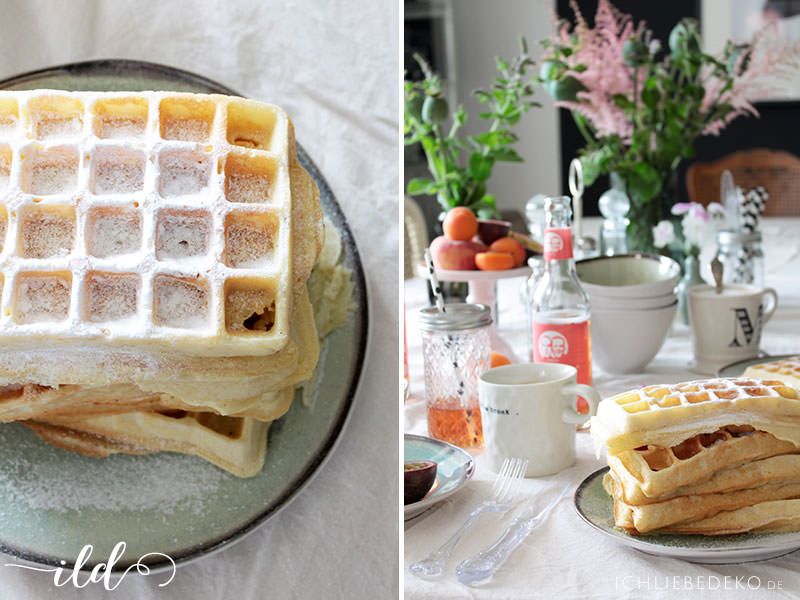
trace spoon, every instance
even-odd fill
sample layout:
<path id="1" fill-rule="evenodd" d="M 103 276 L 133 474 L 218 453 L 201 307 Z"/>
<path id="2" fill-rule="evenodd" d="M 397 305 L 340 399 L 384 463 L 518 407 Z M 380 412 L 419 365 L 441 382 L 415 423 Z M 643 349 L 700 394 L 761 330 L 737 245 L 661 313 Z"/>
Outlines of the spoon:
<path id="1" fill-rule="evenodd" d="M 568 174 L 568 185 L 573 201 L 574 247 L 581 251 L 582 255 L 585 256 L 592 253 L 596 247 L 596 243 L 594 239 L 590 237 L 584 237 L 582 234 L 582 226 L 583 208 L 582 197 L 584 190 L 584 184 L 581 161 L 576 158 L 571 161 Z"/>
<path id="2" fill-rule="evenodd" d="M 711 269 L 712 273 L 715 283 L 715 288 L 716 294 L 721 294 L 723 290 L 723 264 L 716 255 L 711 262 Z"/>

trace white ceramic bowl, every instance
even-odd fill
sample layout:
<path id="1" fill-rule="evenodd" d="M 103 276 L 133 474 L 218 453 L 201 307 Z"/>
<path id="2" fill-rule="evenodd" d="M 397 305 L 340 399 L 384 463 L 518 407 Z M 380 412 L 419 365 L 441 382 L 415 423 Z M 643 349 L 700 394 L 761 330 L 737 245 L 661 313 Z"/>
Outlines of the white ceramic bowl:
<path id="1" fill-rule="evenodd" d="M 677 295 L 673 292 L 663 295 L 648 297 L 633 297 L 629 298 L 619 297 L 612 297 L 595 294 L 589 294 L 591 308 L 627 310 L 641 310 L 661 308 L 665 307 L 673 303 L 677 300 Z"/>
<path id="2" fill-rule="evenodd" d="M 642 372 L 662 346 L 677 309 L 677 300 L 670 305 L 660 308 L 644 310 L 620 310 L 591 308 L 591 328 L 592 362 L 608 373 L 627 373 Z"/>
<path id="3" fill-rule="evenodd" d="M 639 253 L 599 257 L 583 260 L 576 263 L 577 274 L 589 296 L 600 296 L 624 298 L 661 296 L 673 292 L 680 276 L 680 266 L 673 259 L 659 255 Z"/>

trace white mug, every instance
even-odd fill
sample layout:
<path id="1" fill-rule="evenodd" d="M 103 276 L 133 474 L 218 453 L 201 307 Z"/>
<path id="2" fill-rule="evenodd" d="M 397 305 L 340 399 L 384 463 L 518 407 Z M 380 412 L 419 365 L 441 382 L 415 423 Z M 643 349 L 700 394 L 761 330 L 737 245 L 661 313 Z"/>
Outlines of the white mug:
<path id="1" fill-rule="evenodd" d="M 576 424 L 582 424 L 595 414 L 600 397 L 592 387 L 576 383 L 576 369 L 572 366 L 554 363 L 524 363 L 498 367 L 484 372 L 479 379 L 479 397 L 486 454 L 495 471 L 499 470 L 505 458 L 521 458 L 529 460 L 525 477 L 535 477 L 553 474 L 573 465 L 576 461 L 575 448 Z M 589 414 L 577 413 L 577 394 L 586 399 L 590 408 Z"/>
<path id="2" fill-rule="evenodd" d="M 715 375 L 720 368 L 728 364 L 758 356 L 762 329 L 774 312 L 778 302 L 776 290 L 769 288 L 760 288 L 752 285 L 726 284 L 721 293 L 717 294 L 714 287 L 709 285 L 697 285 L 688 290 L 688 313 L 695 359 L 692 370 L 701 374 Z"/>

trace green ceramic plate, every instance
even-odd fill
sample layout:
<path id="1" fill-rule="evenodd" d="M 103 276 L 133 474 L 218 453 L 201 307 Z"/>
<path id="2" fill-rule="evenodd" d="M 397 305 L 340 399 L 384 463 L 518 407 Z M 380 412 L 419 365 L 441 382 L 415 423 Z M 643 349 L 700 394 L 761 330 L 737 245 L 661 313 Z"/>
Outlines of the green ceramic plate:
<path id="1" fill-rule="evenodd" d="M 95 550 L 85 568 L 107 560 L 114 546 L 122 540 L 128 545 L 116 568 L 121 571 L 149 552 L 165 553 L 179 564 L 198 558 L 243 537 L 287 505 L 321 467 L 341 433 L 355 395 L 366 350 L 368 319 L 366 284 L 358 252 L 344 216 L 326 182 L 306 153 L 298 146 L 299 160 L 319 185 L 323 209 L 341 234 L 346 263 L 353 271 L 355 311 L 346 325 L 327 338 L 320 361 L 316 394 L 318 401 L 309 409 L 296 399 L 288 413 L 270 427 L 266 463 L 260 474 L 250 479 L 239 479 L 195 457 L 170 453 L 93 459 L 62 451 L 44 443 L 20 424 L 0 425 L 0 550 L 15 557 L 16 561 L 72 567 L 85 544 L 92 544 Z M 197 75 L 151 63 L 112 60 L 73 64 L 26 74 L 0 82 L 0 89 L 131 90 L 164 90 L 236 94 L 231 90 Z M 154 569 L 172 568 L 168 561 L 157 556 L 146 562 Z"/>
<path id="2" fill-rule="evenodd" d="M 458 447 L 442 441 L 422 436 L 410 434 L 404 434 L 404 461 L 431 461 L 437 463 L 437 473 L 435 482 L 426 496 L 417 502 L 405 505 L 404 510 L 404 519 L 408 520 L 420 514 L 456 492 L 464 486 L 474 473 L 474 460 L 470 454 Z"/>
<path id="3" fill-rule="evenodd" d="M 602 484 L 603 475 L 609 470 L 607 466 L 588 476 L 577 488 L 574 499 L 575 508 L 583 520 L 596 530 L 618 542 L 649 554 L 678 558 L 691 562 L 715 564 L 736 563 L 764 560 L 789 553 L 800 548 L 800 533 L 752 533 L 718 536 L 686 535 L 646 535 L 632 536 L 614 527 L 613 504 L 611 497 L 605 491 Z"/>
<path id="4" fill-rule="evenodd" d="M 737 377 L 742 375 L 749 366 L 796 357 L 798 353 L 793 354 L 775 355 L 776 356 L 765 355 L 750 359 L 739 361 L 720 368 L 717 374 L 718 377 Z"/>

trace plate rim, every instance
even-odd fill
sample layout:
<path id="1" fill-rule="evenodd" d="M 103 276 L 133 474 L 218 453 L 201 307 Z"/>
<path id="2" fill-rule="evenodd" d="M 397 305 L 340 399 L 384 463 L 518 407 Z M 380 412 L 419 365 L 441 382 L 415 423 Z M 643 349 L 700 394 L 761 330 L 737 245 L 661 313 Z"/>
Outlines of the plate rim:
<path id="1" fill-rule="evenodd" d="M 740 555 L 744 555 L 761 550 L 770 550 L 792 552 L 800 548 L 800 531 L 794 539 L 783 540 L 779 545 L 759 544 L 742 547 L 712 548 L 693 548 L 681 545 L 669 546 L 635 538 L 621 532 L 610 532 L 596 523 L 586 514 L 581 505 L 581 500 L 587 487 L 597 478 L 603 475 L 610 470 L 609 466 L 605 466 L 587 475 L 577 487 L 573 497 L 573 506 L 580 518 L 595 530 L 620 543 L 649 554 L 691 561 L 691 558 L 705 556 L 712 559 L 727 555 L 734 559 Z M 744 562 L 766 560 L 774 556 L 752 559 Z"/>
<path id="2" fill-rule="evenodd" d="M 475 469 L 475 458 L 462 448 L 441 440 L 417 434 L 404 433 L 404 451 L 405 449 L 405 442 L 409 439 L 431 445 L 443 447 L 455 455 L 463 455 L 466 459 L 464 476 L 454 488 L 446 492 L 427 496 L 417 502 L 404 505 L 404 520 L 412 518 L 426 511 L 439 502 L 449 497 L 456 492 L 462 489 L 474 475 Z"/>
<path id="3" fill-rule="evenodd" d="M 320 198 L 326 209 L 326 215 L 334 224 L 342 237 L 342 246 L 347 249 L 346 263 L 352 272 L 354 298 L 362 300 L 356 308 L 362 312 L 360 331 L 356 331 L 356 346 L 354 354 L 354 369 L 344 395 L 344 403 L 329 428 L 329 432 L 312 458 L 301 472 L 293 474 L 292 482 L 274 502 L 242 526 L 215 539 L 189 548 L 176 556 L 168 555 L 172 562 L 165 560 L 148 563 L 149 574 L 156 574 L 172 568 L 176 568 L 214 554 L 244 539 L 292 503 L 320 472 L 341 440 L 343 431 L 352 417 L 354 403 L 363 380 L 365 362 L 370 348 L 372 325 L 372 315 L 369 291 L 361 255 L 348 222 L 326 179 L 301 145 L 296 143 L 298 159 L 320 189 Z M 72 62 L 24 72 L 0 79 L 0 89 L 50 76 L 79 74 L 99 70 L 110 75 L 123 76 L 126 70 L 141 69 L 168 79 L 193 83 L 207 88 L 209 92 L 245 97 L 239 92 L 204 76 L 169 65 L 131 59 L 115 59 L 111 58 Z M 0 541 L 0 553 L 35 564 L 73 569 L 76 561 L 24 550 Z M 112 574 L 122 572 L 133 563 L 121 561 L 114 566 Z M 89 572 L 103 560 L 86 562 L 80 572 Z"/>
<path id="4" fill-rule="evenodd" d="M 523 277 L 531 274 L 532 270 L 528 265 L 502 270 L 481 270 L 477 269 L 467 270 L 455 270 L 435 269 L 435 273 L 439 281 L 456 282 L 485 281 L 491 281 L 510 278 Z M 426 279 L 430 278 L 429 271 L 425 263 L 417 263 L 416 267 L 418 276 Z"/>
<path id="5" fill-rule="evenodd" d="M 791 358 L 800 356 L 800 352 L 795 352 L 795 353 L 759 356 L 747 359 L 744 359 L 730 363 L 719 368 L 716 373 L 717 377 L 734 377 L 741 376 L 746 368 L 753 365 Z M 733 369 L 734 370 L 738 369 L 742 367 L 741 372 L 735 375 L 722 375 L 723 372 Z"/>

